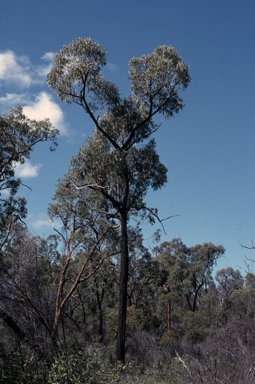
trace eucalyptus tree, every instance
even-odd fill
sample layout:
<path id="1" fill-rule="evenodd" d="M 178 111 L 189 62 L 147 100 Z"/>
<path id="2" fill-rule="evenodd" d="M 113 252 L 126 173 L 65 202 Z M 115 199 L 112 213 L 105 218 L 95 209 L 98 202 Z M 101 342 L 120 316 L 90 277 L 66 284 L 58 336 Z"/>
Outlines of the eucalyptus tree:
<path id="1" fill-rule="evenodd" d="M 16 350 L 18 341 L 23 346 L 27 346 L 41 358 L 48 359 L 52 350 L 51 328 L 52 306 L 53 303 L 51 289 L 51 266 L 49 258 L 45 255 L 38 253 L 39 238 L 32 238 L 26 228 L 20 223 L 15 223 L 11 229 L 11 235 L 3 253 L 3 266 L 0 278 L 0 317 L 4 324 L 3 331 L 3 342 L 10 329 L 10 339 L 3 343 L 3 350 Z"/>
<path id="2" fill-rule="evenodd" d="M 172 330 L 173 316 L 175 310 L 177 306 L 182 308 L 185 300 L 185 295 L 186 287 L 190 285 L 189 280 L 188 282 L 190 272 L 189 263 L 190 250 L 183 242 L 180 238 L 175 238 L 168 242 L 163 242 L 160 246 L 155 248 L 156 259 L 161 277 L 161 289 L 159 297 L 159 302 L 163 307 L 164 312 L 167 314 L 166 319 L 166 328 L 169 334 Z"/>
<path id="3" fill-rule="evenodd" d="M 157 131 L 161 124 L 153 118 L 158 114 L 162 114 L 167 119 L 182 110 L 183 102 L 179 94 L 188 87 L 190 80 L 187 66 L 177 52 L 170 46 L 158 46 L 151 54 L 143 55 L 139 58 L 134 58 L 129 61 L 129 75 L 131 94 L 126 97 L 121 97 L 118 87 L 103 77 L 102 70 L 106 63 L 106 51 L 97 43 L 88 38 L 78 38 L 68 45 L 63 47 L 55 57 L 53 66 L 48 75 L 48 85 L 55 90 L 59 98 L 64 102 L 77 104 L 89 115 L 95 127 L 94 133 L 81 150 L 76 160 L 77 168 L 83 170 L 79 184 L 73 185 L 75 188 L 83 186 L 99 193 L 105 199 L 107 208 L 120 221 L 121 231 L 121 257 L 119 315 L 117 343 L 117 360 L 125 362 L 125 338 L 128 268 L 128 236 L 127 223 L 133 212 L 149 212 L 156 215 L 156 211 L 147 208 L 144 201 L 147 190 L 151 187 L 155 190 L 162 187 L 166 182 L 166 169 L 160 162 L 156 152 L 154 139 L 147 141 L 153 133 Z"/>
<path id="4" fill-rule="evenodd" d="M 198 244 L 190 248 L 190 281 L 191 285 L 189 290 L 186 291 L 186 297 L 190 311 L 194 312 L 198 309 L 200 304 L 199 300 L 202 291 L 207 292 L 210 286 L 214 284 L 212 275 L 213 269 L 216 264 L 218 259 L 225 253 L 225 248 L 221 245 L 215 245 L 209 242 L 209 243 Z"/>
<path id="5" fill-rule="evenodd" d="M 75 176 L 71 169 L 57 184 L 57 189 L 53 198 L 55 202 L 49 205 L 49 214 L 53 222 L 56 221 L 55 229 L 63 245 L 58 254 L 58 258 L 54 260 L 55 271 L 57 280 L 55 310 L 52 332 L 53 339 L 57 340 L 59 325 L 68 304 L 80 285 L 90 279 L 109 258 L 119 254 L 119 248 L 117 228 L 120 226 L 111 220 L 106 220 L 94 207 L 94 191 L 89 189 L 79 188 L 70 188 L 70 180 L 75 181 Z"/>
<path id="6" fill-rule="evenodd" d="M 218 285 L 217 289 L 220 297 L 220 302 L 222 303 L 230 296 L 233 291 L 243 288 L 244 284 L 244 279 L 239 270 L 234 270 L 231 266 L 226 268 L 221 269 L 216 273 L 215 278 L 216 282 L 217 280 Z"/>
<path id="7" fill-rule="evenodd" d="M 143 236 L 139 227 L 135 227 L 133 228 L 129 228 L 129 260 L 130 258 L 129 268 L 128 300 L 128 305 L 137 308 L 141 308 L 150 307 L 151 301 L 157 287 L 159 276 L 159 272 L 157 267 L 157 263 L 155 263 L 149 250 L 143 245 Z"/>
<path id="8" fill-rule="evenodd" d="M 172 330 L 173 317 L 177 319 L 176 327 L 183 322 L 185 327 L 185 323 L 188 318 L 197 318 L 192 315 L 202 307 L 203 300 L 209 289 L 214 286 L 212 271 L 219 257 L 224 254 L 225 250 L 221 245 L 217 246 L 211 243 L 199 244 L 191 247 L 187 247 L 180 238 L 175 238 L 169 242 L 165 242 L 155 249 L 157 255 L 156 260 L 159 264 L 159 268 L 161 272 L 162 280 L 162 290 L 161 301 L 167 308 L 167 321 L 166 328 L 168 332 Z M 182 313 L 182 317 L 180 319 L 180 313 Z"/>
<path id="9" fill-rule="evenodd" d="M 16 196 L 19 188 L 23 181 L 15 175 L 15 165 L 24 163 L 29 157 L 35 145 L 41 142 L 52 141 L 52 150 L 56 144 L 56 139 L 58 132 L 51 124 L 48 119 L 40 121 L 30 120 L 24 115 L 21 106 L 13 109 L 7 114 L 0 116 L 0 128 L 1 132 L 0 139 L 0 248 L 1 250 L 8 241 L 12 225 L 18 220 L 26 217 L 26 202 L 24 198 Z M 7 194 L 3 195 L 4 190 Z"/>
<path id="10" fill-rule="evenodd" d="M 120 246 L 121 256 L 120 279 L 120 298 L 121 328 L 118 333 L 121 335 L 120 345 L 124 341 L 126 317 L 127 295 L 128 265 L 128 220 L 132 213 L 141 212 L 145 212 L 146 208 L 144 201 L 144 197 L 147 190 L 150 186 L 156 189 L 165 183 L 166 179 L 166 169 L 160 162 L 155 150 L 153 141 L 149 142 L 141 148 L 134 146 L 127 152 L 121 152 L 112 150 L 111 146 L 105 137 L 99 132 L 95 131 L 93 136 L 88 139 L 86 144 L 82 147 L 77 156 L 72 159 L 71 165 L 71 169 L 73 176 L 69 184 L 71 189 L 78 190 L 81 188 L 92 190 L 95 197 L 92 201 L 95 209 L 107 219 L 120 224 Z"/>

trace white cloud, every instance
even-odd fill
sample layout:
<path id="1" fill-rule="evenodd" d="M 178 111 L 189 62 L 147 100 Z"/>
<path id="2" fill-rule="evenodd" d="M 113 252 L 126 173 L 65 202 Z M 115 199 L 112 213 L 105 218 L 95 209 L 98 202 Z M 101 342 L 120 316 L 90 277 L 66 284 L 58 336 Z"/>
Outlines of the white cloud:
<path id="1" fill-rule="evenodd" d="M 54 57 L 55 57 L 55 53 L 53 52 L 46 52 L 41 58 L 42 60 L 49 61 L 53 61 Z"/>
<path id="2" fill-rule="evenodd" d="M 119 67 L 116 65 L 112 63 L 107 63 L 106 66 L 107 69 L 112 72 L 117 71 L 119 71 Z"/>
<path id="3" fill-rule="evenodd" d="M 48 219 L 37 219 L 32 222 L 32 226 L 37 229 L 38 229 L 45 226 L 50 227 L 52 228 L 52 224 L 50 220 Z"/>
<path id="4" fill-rule="evenodd" d="M 38 79 L 35 78 L 35 74 L 31 64 L 26 56 L 17 57 L 13 51 L 8 50 L 4 52 L 0 52 L 0 81 L 7 83 L 13 84 L 20 88 L 28 88 L 34 83 L 38 82 Z"/>
<path id="5" fill-rule="evenodd" d="M 28 88 L 33 85 L 42 83 L 50 69 L 52 65 L 55 53 L 51 52 L 46 52 L 41 58 L 46 64 L 36 66 L 32 64 L 27 56 L 17 56 L 12 50 L 8 50 L 0 53 L 0 81 L 6 84 L 10 84 L 15 86 L 19 88 Z"/>
<path id="6" fill-rule="evenodd" d="M 53 52 L 47 52 L 40 58 L 44 61 L 48 63 L 47 64 L 38 66 L 36 70 L 39 76 L 46 77 L 50 70 L 52 66 L 54 57 L 55 57 L 55 53 Z"/>
<path id="7" fill-rule="evenodd" d="M 19 105 L 23 106 L 24 113 L 28 118 L 38 120 L 49 118 L 53 126 L 59 130 L 61 135 L 68 135 L 68 127 L 64 120 L 64 115 L 59 105 L 53 101 L 50 95 L 46 92 L 40 92 L 32 102 L 31 99 L 31 93 L 25 92 L 18 93 L 16 88 L 28 88 L 35 85 L 46 85 L 45 78 L 52 65 L 55 53 L 51 52 L 47 52 L 40 58 L 45 64 L 36 66 L 32 65 L 27 56 L 17 56 L 13 51 L 9 50 L 4 52 L 0 52 L 0 84 L 4 83 L 6 87 L 11 86 L 12 92 L 7 92 L 5 96 L 0 97 L 0 105 L 1 113 L 12 107 Z"/>
<path id="8" fill-rule="evenodd" d="M 29 221 L 31 226 L 35 229 L 37 230 L 43 227 L 49 227 L 53 230 L 55 228 L 59 230 L 63 227 L 63 225 L 60 221 L 54 222 L 48 217 L 44 214 L 38 214 L 36 218 L 34 215 L 32 215 L 28 216 Z"/>
<path id="9" fill-rule="evenodd" d="M 1 195 L 9 196 L 10 194 L 10 190 L 6 189 L 3 189 L 0 191 Z"/>
<path id="10" fill-rule="evenodd" d="M 58 129 L 62 135 L 67 135 L 68 131 L 67 127 L 64 121 L 64 115 L 59 105 L 54 102 L 49 94 L 45 92 L 41 92 L 36 98 L 36 100 L 28 105 L 23 106 L 24 113 L 28 118 L 38 120 L 42 120 L 46 118 L 49 118 L 53 126 Z"/>
<path id="11" fill-rule="evenodd" d="M 12 107 L 19 105 L 23 106 L 23 111 L 26 116 L 31 119 L 40 120 L 47 118 L 49 118 L 53 126 L 59 130 L 60 134 L 68 136 L 69 133 L 67 125 L 64 120 L 64 115 L 59 105 L 53 101 L 50 95 L 46 92 L 40 92 L 36 97 L 34 101 L 31 101 L 31 96 L 27 93 L 23 93 L 19 94 L 15 93 L 8 93 L 4 96 L 0 98 L 0 109 L 2 113 L 8 110 Z"/>
<path id="12" fill-rule="evenodd" d="M 39 170 L 41 168 L 41 164 L 31 165 L 33 164 L 29 161 L 27 161 L 23 164 L 22 164 L 15 162 L 14 161 L 13 166 L 15 170 L 15 174 L 17 177 L 24 178 L 33 178 L 38 176 Z"/>
<path id="13" fill-rule="evenodd" d="M 28 94 L 6 93 L 6 95 L 0 98 L 1 107 L 4 106 L 9 107 L 7 108 L 15 106 L 20 105 L 25 102 L 26 98 L 28 103 Z"/>

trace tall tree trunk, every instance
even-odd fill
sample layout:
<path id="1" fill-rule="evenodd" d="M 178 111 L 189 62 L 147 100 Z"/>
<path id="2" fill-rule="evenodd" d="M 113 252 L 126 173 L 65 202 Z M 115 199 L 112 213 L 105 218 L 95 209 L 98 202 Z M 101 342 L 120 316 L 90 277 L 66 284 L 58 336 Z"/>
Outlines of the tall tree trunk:
<path id="1" fill-rule="evenodd" d="M 98 317 L 99 325 L 98 323 L 99 340 L 100 342 L 104 342 L 104 331 L 103 322 L 104 324 L 103 306 L 102 306 L 104 294 L 104 290 L 103 288 L 100 296 L 99 288 L 96 284 L 97 287 L 96 294 L 98 310 L 99 314 L 98 312 L 99 319 Z"/>
<path id="2" fill-rule="evenodd" d="M 171 330 L 171 303 L 170 299 L 168 299 L 167 308 L 167 327 L 169 333 Z"/>
<path id="3" fill-rule="evenodd" d="M 126 327 L 127 303 L 127 295 L 128 273 L 128 244 L 127 221 L 127 212 L 121 212 L 121 259 L 120 270 L 119 293 L 119 314 L 118 319 L 117 342 L 117 361 L 118 361 L 124 364 L 125 362 L 125 349 Z"/>

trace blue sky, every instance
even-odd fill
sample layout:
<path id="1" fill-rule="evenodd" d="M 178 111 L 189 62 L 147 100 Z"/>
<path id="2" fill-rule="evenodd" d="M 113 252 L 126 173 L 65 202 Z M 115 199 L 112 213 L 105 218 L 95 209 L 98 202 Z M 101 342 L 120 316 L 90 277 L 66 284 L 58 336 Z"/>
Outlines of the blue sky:
<path id="1" fill-rule="evenodd" d="M 186 106 L 178 115 L 165 123 L 155 136 L 160 157 L 169 170 L 167 186 L 160 191 L 148 194 L 148 205 L 158 207 L 161 218 L 173 214 L 181 215 L 165 222 L 166 235 L 161 240 L 169 240 L 178 235 L 188 246 L 209 241 L 226 247 L 226 255 L 218 264 L 217 269 L 228 266 L 245 268 L 245 256 L 252 257 L 253 253 L 239 246 L 255 239 L 255 160 L 255 99 L 254 95 L 255 83 L 254 69 L 255 65 L 255 4 L 253 0 L 212 1 L 206 0 L 100 0 L 96 1 L 76 0 L 69 1 L 63 0 L 14 0 L 1 2 L 0 43 L 0 113 L 6 112 L 14 105 L 21 104 L 29 117 L 38 118 L 49 117 L 61 132 L 58 149 L 53 153 L 49 152 L 46 144 L 37 147 L 25 168 L 16 169 L 33 191 L 22 189 L 28 201 L 28 225 L 33 234 L 48 234 L 51 230 L 47 217 L 47 206 L 54 194 L 56 179 L 62 176 L 67 169 L 71 158 L 85 142 L 93 127 L 90 121 L 77 106 L 67 106 L 59 102 L 46 85 L 45 77 L 53 56 L 64 45 L 79 37 L 90 37 L 104 46 L 108 53 L 108 65 L 105 71 L 105 76 L 118 84 L 123 94 L 129 94 L 129 85 L 127 77 L 129 58 L 151 53 L 155 46 L 165 44 L 174 46 L 189 65 L 192 82 L 183 96 Z M 156 228 L 143 222 L 144 237 L 149 238 Z"/>

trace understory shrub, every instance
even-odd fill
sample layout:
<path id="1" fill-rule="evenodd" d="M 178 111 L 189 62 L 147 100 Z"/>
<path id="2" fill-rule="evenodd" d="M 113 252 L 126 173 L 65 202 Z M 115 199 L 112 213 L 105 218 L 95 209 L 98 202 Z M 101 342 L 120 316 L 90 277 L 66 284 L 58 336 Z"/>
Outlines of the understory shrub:
<path id="1" fill-rule="evenodd" d="M 56 359 L 51 368 L 49 375 L 48 384 L 92 384 L 111 383 L 114 378 L 115 374 L 113 367 L 110 362 L 110 358 L 105 348 L 99 347 L 89 346 L 83 351 L 78 351 L 67 353 Z"/>

